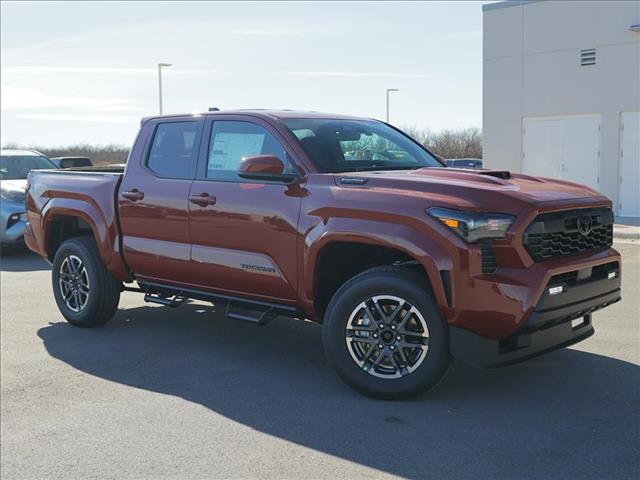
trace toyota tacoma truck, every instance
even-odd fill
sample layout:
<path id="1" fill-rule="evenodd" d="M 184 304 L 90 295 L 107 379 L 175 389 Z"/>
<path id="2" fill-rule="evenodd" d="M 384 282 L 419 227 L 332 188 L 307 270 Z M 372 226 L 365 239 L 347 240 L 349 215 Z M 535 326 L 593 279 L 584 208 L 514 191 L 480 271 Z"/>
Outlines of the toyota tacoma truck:
<path id="1" fill-rule="evenodd" d="M 503 366 L 582 341 L 593 334 L 592 313 L 620 300 L 621 257 L 612 247 L 613 214 L 610 200 L 588 187 L 557 179 L 541 178 L 499 170 L 449 168 L 416 141 L 384 122 L 353 117 L 294 111 L 242 110 L 191 115 L 161 116 L 143 119 L 125 168 L 32 171 L 28 176 L 26 241 L 29 247 L 52 264 L 52 287 L 59 310 L 70 323 L 82 327 L 102 325 L 115 314 L 122 291 L 140 292 L 146 301 L 176 307 L 189 300 L 212 302 L 229 318 L 264 324 L 278 316 L 321 322 L 326 357 L 349 386 L 376 398 L 401 399 L 422 393 L 438 383 L 453 358 L 481 367 Z"/>

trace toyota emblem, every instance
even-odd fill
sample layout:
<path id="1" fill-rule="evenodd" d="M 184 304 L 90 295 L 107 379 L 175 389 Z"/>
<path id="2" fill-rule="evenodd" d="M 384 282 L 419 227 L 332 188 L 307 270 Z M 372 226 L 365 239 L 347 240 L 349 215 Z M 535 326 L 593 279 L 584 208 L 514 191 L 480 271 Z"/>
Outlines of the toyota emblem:
<path id="1" fill-rule="evenodd" d="M 592 221 L 592 219 L 590 215 L 582 215 L 578 220 L 578 230 L 582 235 L 586 236 L 590 234 L 593 228 Z"/>

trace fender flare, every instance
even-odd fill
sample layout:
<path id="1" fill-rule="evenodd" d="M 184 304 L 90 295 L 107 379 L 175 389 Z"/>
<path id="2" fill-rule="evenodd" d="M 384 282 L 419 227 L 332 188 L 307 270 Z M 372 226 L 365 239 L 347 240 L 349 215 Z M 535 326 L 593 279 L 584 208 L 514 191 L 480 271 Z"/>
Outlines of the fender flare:
<path id="1" fill-rule="evenodd" d="M 344 242 L 359 243 L 380 246 L 400 251 L 419 262 L 425 271 L 436 302 L 445 318 L 449 316 L 447 300 L 439 270 L 452 270 L 455 262 L 453 252 L 445 247 L 450 245 L 445 242 L 446 238 L 423 223 L 423 229 L 408 225 L 367 219 L 341 218 L 332 218 L 313 227 L 303 239 L 301 270 L 303 274 L 301 281 L 301 297 L 307 307 L 312 308 L 315 296 L 316 280 L 319 259 L 324 247 L 333 242 Z"/>
<path id="2" fill-rule="evenodd" d="M 41 211 L 40 228 L 43 233 L 41 251 L 45 252 L 48 258 L 52 260 L 52 254 L 49 250 L 49 245 L 51 230 L 51 223 L 58 217 L 73 217 L 81 219 L 90 226 L 97 245 L 100 257 L 106 268 L 117 278 L 124 281 L 129 278 L 128 269 L 120 255 L 119 242 L 119 235 L 115 218 L 107 218 L 102 210 L 89 201 L 71 198 L 54 197 L 45 204 Z"/>

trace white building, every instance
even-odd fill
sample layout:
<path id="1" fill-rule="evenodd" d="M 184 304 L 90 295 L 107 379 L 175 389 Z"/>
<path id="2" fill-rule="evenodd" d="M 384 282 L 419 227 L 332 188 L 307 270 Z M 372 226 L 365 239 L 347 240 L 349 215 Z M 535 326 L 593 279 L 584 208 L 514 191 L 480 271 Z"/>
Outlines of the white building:
<path id="1" fill-rule="evenodd" d="M 558 177 L 592 186 L 612 199 L 618 217 L 640 217 L 640 1 L 509 1 L 484 5 L 483 100 L 484 166 L 544 176 Z"/>

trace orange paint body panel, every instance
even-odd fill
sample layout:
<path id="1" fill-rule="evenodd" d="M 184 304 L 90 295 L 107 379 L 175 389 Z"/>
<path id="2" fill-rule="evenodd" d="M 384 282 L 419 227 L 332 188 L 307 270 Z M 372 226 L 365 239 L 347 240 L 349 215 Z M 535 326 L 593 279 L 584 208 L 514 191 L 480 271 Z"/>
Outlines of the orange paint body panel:
<path id="1" fill-rule="evenodd" d="M 542 297 L 552 276 L 620 260 L 619 254 L 612 248 L 536 263 L 525 246 L 525 232 L 535 218 L 547 212 L 603 208 L 611 209 L 611 201 L 589 188 L 561 180 L 536 178 L 514 173 L 503 179 L 498 172 L 426 167 L 418 170 L 345 173 L 322 173 L 281 120 L 301 113 L 256 111 L 153 118 L 144 122 L 123 173 L 34 171 L 29 175 L 27 245 L 49 260 L 50 222 L 58 216 L 76 216 L 89 224 L 97 241 L 102 261 L 120 281 L 158 282 L 298 307 L 311 319 L 321 320 L 317 307 L 317 273 L 323 249 L 334 242 L 350 242 L 392 248 L 417 261 L 423 268 L 441 312 L 448 323 L 488 338 L 506 338 L 523 327 Z M 299 178 L 291 183 L 218 181 L 207 178 L 205 168 L 210 123 L 220 120 L 250 122 L 264 128 L 279 141 L 300 172 Z M 162 178 L 145 166 L 155 127 L 164 121 L 199 121 L 198 162 L 194 178 Z M 451 228 L 426 213 L 430 207 L 509 214 L 516 218 L 505 238 L 492 241 L 497 268 L 490 274 L 483 272 L 483 252 L 479 244 L 465 242 Z M 360 184 L 341 183 L 343 177 L 358 177 Z M 444 285 L 442 272 L 448 272 L 450 285 Z"/>

